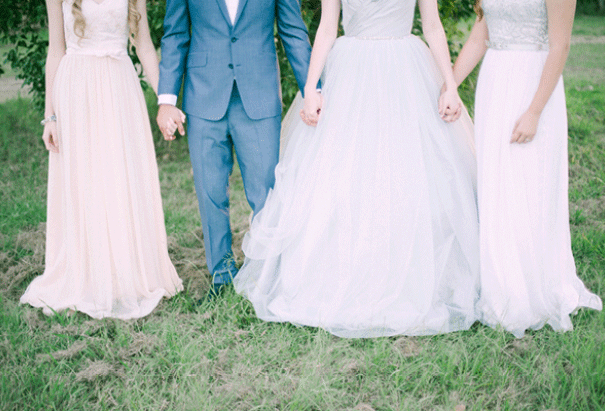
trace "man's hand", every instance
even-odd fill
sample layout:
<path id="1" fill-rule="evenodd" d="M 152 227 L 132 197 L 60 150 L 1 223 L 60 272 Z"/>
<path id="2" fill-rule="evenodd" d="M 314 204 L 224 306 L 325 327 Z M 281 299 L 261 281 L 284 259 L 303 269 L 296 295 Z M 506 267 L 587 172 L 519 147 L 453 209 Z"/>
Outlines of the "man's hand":
<path id="1" fill-rule="evenodd" d="M 182 137 L 185 133 L 184 124 L 186 117 L 182 111 L 175 106 L 168 104 L 160 104 L 156 120 L 159 127 L 166 141 L 171 141 L 175 139 L 175 133 L 177 129 Z"/>

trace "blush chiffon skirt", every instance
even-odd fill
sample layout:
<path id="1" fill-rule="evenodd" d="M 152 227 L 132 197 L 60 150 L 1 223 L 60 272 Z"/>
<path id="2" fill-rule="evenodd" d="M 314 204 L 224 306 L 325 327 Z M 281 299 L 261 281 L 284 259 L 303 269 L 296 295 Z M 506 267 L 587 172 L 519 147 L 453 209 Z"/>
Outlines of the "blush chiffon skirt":
<path id="1" fill-rule="evenodd" d="M 147 109 L 138 78 L 130 59 L 67 54 L 63 57 L 56 75 L 53 91 L 60 153 L 50 153 L 48 192 L 45 272 L 29 285 L 20 302 L 42 308 L 46 314 L 68 309 L 84 312 L 94 318 L 111 317 L 125 319 L 142 317 L 150 313 L 162 298 L 172 296 L 182 289 L 182 284 L 169 258 L 156 161 Z"/>

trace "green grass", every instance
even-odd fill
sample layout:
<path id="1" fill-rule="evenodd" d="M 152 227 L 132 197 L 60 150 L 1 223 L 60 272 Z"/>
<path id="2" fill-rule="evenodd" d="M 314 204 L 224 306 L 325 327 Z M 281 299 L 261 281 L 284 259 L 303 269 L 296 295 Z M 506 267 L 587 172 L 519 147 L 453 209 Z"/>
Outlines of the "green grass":
<path id="1" fill-rule="evenodd" d="M 573 34 L 575 36 L 590 36 L 594 37 L 599 36 L 605 36 L 605 16 L 577 15 L 574 21 Z"/>
<path id="2" fill-rule="evenodd" d="M 605 389 L 605 313 L 582 310 L 573 318 L 574 331 L 559 334 L 546 327 L 517 341 L 509 334 L 476 324 L 469 331 L 429 337 L 401 337 L 358 340 L 339 339 L 319 329 L 258 321 L 249 303 L 229 289 L 224 297 L 196 308 L 195 303 L 209 284 L 204 260 L 202 237 L 185 138 L 166 144 L 154 129 L 170 254 L 185 285 L 185 292 L 165 301 L 147 318 L 131 321 L 93 320 L 82 314 L 45 317 L 37 310 L 17 303 L 27 284 L 43 270 L 47 156 L 40 138 L 39 114 L 30 111 L 28 99 L 0 104 L 0 410 L 328 410 L 460 410 L 462 404 L 469 410 L 546 411 L 604 410 Z M 572 52 L 587 56 L 565 70 L 569 122 L 570 214 L 573 248 L 579 275 L 590 289 L 605 298 L 605 105 L 605 82 L 594 80 L 605 63 L 600 44 L 572 45 Z M 237 168 L 232 177 L 232 219 L 237 260 L 242 261 L 240 246 L 249 213 Z M 600 35 L 595 17 L 578 17 L 574 31 L 582 35 Z M 147 93 L 151 116 L 155 115 L 155 98 Z"/>
<path id="3" fill-rule="evenodd" d="M 20 230 L 37 226 L 41 221 L 45 221 L 45 205 L 47 170 L 47 157 L 41 137 L 42 129 L 39 124 L 40 115 L 31 111 L 29 100 L 22 99 L 10 101 L 0 106 L 0 165 L 0 199 L 0 231 L 7 242 L 13 239 Z"/>

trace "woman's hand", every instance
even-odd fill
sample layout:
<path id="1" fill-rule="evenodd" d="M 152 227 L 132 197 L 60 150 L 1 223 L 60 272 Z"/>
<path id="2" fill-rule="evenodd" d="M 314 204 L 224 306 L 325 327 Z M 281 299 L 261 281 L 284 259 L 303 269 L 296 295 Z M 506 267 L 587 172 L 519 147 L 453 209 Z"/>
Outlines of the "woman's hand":
<path id="1" fill-rule="evenodd" d="M 311 92 L 307 92 L 305 93 L 303 109 L 301 109 L 300 114 L 303 121 L 306 124 L 310 126 L 316 126 L 319 120 L 323 103 L 323 97 L 319 91 L 315 91 Z"/>
<path id="2" fill-rule="evenodd" d="M 453 122 L 459 119 L 462 113 L 462 108 L 463 104 L 459 96 L 456 88 L 452 87 L 448 88 L 444 86 L 440 95 L 438 105 L 439 113 L 442 119 L 447 122 Z"/>
<path id="3" fill-rule="evenodd" d="M 42 137 L 47 150 L 55 153 L 59 153 L 59 143 L 56 124 L 56 121 L 49 121 L 44 125 L 44 129 Z"/>
<path id="4" fill-rule="evenodd" d="M 512 136 L 510 143 L 528 143 L 532 141 L 537 131 L 538 124 L 540 115 L 528 110 L 519 118 L 515 124 L 513 131 Z"/>

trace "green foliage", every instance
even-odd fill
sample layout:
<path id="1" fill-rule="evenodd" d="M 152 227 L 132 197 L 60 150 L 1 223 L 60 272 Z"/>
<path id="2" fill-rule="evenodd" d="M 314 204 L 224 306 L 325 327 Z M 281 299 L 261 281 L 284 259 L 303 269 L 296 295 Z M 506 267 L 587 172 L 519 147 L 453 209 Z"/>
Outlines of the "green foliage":
<path id="1" fill-rule="evenodd" d="M 47 38 L 45 38 L 46 12 L 44 2 L 37 0 L 10 1 L 6 0 L 0 0 L 0 8 L 2 12 L 0 16 L 0 44 L 9 44 L 13 46 L 5 56 L 5 62 L 9 63 L 17 73 L 17 78 L 23 80 L 25 85 L 31 86 L 32 94 L 37 97 L 36 101 L 39 108 L 43 107 L 38 96 L 44 96 L 44 67 L 46 55 Z M 0 65 L 0 75 L 5 72 Z"/>
<path id="2" fill-rule="evenodd" d="M 605 0 L 577 0 L 577 12 L 584 14 L 596 14 L 605 15 Z"/>

